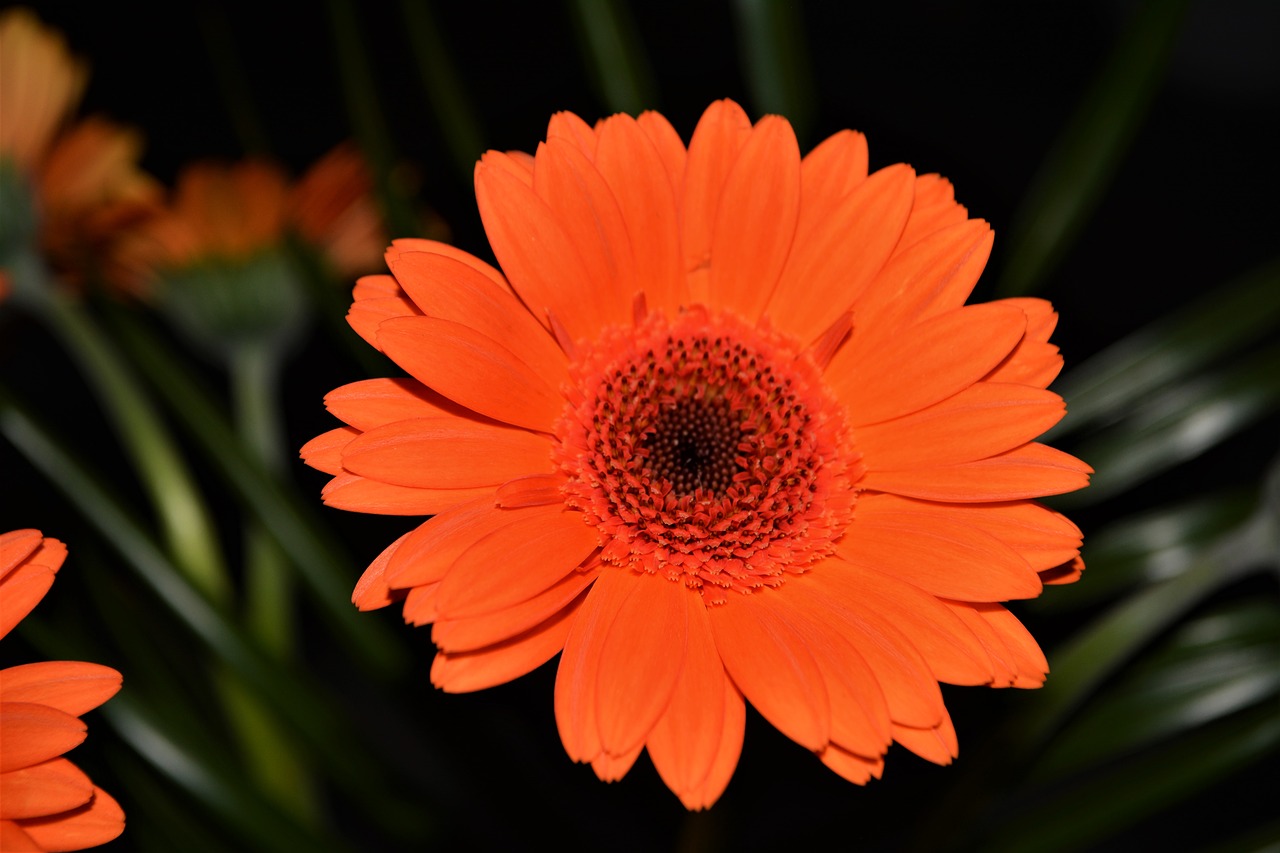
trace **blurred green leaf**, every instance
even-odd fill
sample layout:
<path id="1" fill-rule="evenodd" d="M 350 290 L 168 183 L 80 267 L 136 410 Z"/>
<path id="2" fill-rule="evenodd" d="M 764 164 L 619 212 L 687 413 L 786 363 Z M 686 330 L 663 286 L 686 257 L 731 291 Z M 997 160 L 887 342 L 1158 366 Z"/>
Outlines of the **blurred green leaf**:
<path id="1" fill-rule="evenodd" d="M 1052 441 L 1096 423 L 1105 425 L 1123 419 L 1133 410 L 1134 402 L 1192 376 L 1223 355 L 1245 347 L 1274 332 L 1280 324 L 1280 260 L 1268 264 L 1223 287 L 1207 289 L 1202 297 L 1115 343 L 1067 373 L 1054 387 L 1068 403 L 1068 415 L 1047 437 Z"/>
<path id="2" fill-rule="evenodd" d="M 984 837 L 982 850 L 1049 853 L 1090 849 L 1102 840 L 1148 816 L 1168 808 L 1255 763 L 1271 760 L 1280 746 L 1280 717 L 1273 707 L 1258 706 L 1204 727 L 1155 750 L 1146 752 L 1046 794 L 1036 802 L 1019 806 L 996 822 L 999 829 Z"/>
<path id="3" fill-rule="evenodd" d="M 1061 613 L 1075 611 L 1115 601 L 1133 588 L 1177 577 L 1190 567 L 1198 554 L 1229 529 L 1243 522 L 1256 507 L 1256 496 L 1251 490 L 1247 493 L 1216 494 L 1182 503 L 1167 505 L 1145 513 L 1127 516 L 1087 536 L 1087 571 L 1082 582 L 1056 587 L 1049 593 L 1021 604 L 1023 611 L 1037 613 Z"/>
<path id="4" fill-rule="evenodd" d="M 1188 6 L 1188 0 L 1147 0 L 1136 14 L 1042 164 L 1013 220 L 1008 245 L 1013 247 L 996 289 L 1005 297 L 1033 292 L 1059 261 L 1104 194 L 1142 122 L 1159 85 Z"/>
<path id="5" fill-rule="evenodd" d="M 811 129 L 816 99 L 801 13 L 801 5 L 787 0 L 735 0 L 733 6 L 738 37 L 741 70 L 749 85 L 756 113 L 778 114 L 788 118 L 803 146 Z"/>
<path id="6" fill-rule="evenodd" d="M 459 176 L 470 186 L 475 163 L 484 149 L 484 135 L 477 116 L 451 58 L 445 40 L 426 0 L 401 0 L 401 10 L 421 80 Z"/>
<path id="7" fill-rule="evenodd" d="M 1270 599 L 1232 601 L 1178 627 L 1174 634 L 1124 672 L 1123 677 L 1088 704 L 1053 740 L 1049 751 L 1038 760 L 1029 779 L 1040 782 L 1073 773 L 1166 740 L 1266 700 L 1274 705 L 1280 695 L 1280 603 Z"/>
<path id="8" fill-rule="evenodd" d="M 417 236 L 421 230 L 404 191 L 393 178 L 396 165 L 395 149 L 378 98 L 379 89 L 374 80 L 355 5 L 351 0 L 330 0 L 326 4 L 337 55 L 339 75 L 347 107 L 357 139 L 369 162 L 374 175 L 376 189 L 392 236 Z"/>
<path id="9" fill-rule="evenodd" d="M 569 0 L 569 6 L 582 52 L 587 60 L 598 90 L 610 110 L 634 115 L 657 106 L 653 75 L 636 34 L 637 30 L 625 0 Z"/>
<path id="10" fill-rule="evenodd" d="M 217 3 L 200 3 L 194 6 L 199 17 L 201 34 L 229 116 L 240 142 L 246 153 L 266 157 L 270 151 L 269 139 L 265 131 L 253 96 L 251 87 L 236 47 L 225 6 Z"/>
<path id="11" fill-rule="evenodd" d="M 174 413 L 213 460 L 244 503 L 262 521 L 264 528 L 293 560 L 335 630 L 340 631 L 362 663 L 383 678 L 402 671 L 407 665 L 404 652 L 379 622 L 363 618 L 349 601 L 355 578 L 351 561 L 343 557 L 344 549 L 306 509 L 247 453 L 220 410 L 195 376 L 180 363 L 136 317 L 119 310 L 111 317 L 122 345 L 144 369 Z"/>
<path id="12" fill-rule="evenodd" d="M 1148 398 L 1132 401 L 1130 417 L 1073 448 L 1073 452 L 1096 469 L 1088 489 L 1055 499 L 1055 507 L 1064 508 L 1100 502 L 1197 456 L 1280 408 L 1280 345 L 1275 345 L 1241 359 L 1224 370 L 1188 379 Z"/>

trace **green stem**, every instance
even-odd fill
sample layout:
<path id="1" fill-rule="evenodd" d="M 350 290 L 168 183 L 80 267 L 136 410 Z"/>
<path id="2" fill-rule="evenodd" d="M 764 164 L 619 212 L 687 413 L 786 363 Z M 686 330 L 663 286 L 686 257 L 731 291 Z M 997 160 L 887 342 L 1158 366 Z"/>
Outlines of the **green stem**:
<path id="1" fill-rule="evenodd" d="M 741 70 L 749 85 L 756 114 L 772 113 L 786 116 L 795 129 L 797 137 L 804 143 L 810 130 L 816 97 L 809 60 L 810 52 L 805 44 L 800 5 L 789 0 L 735 0 L 733 7 L 741 59 Z"/>
<path id="2" fill-rule="evenodd" d="M 597 87 L 609 109 L 634 115 L 657 106 L 652 72 L 634 35 L 636 29 L 625 3 L 620 0 L 571 0 L 570 5 L 577 34 Z"/>
<path id="3" fill-rule="evenodd" d="M 231 585 L 211 516 L 177 446 L 124 359 L 83 308 L 83 304 L 62 293 L 53 291 L 50 283 L 49 298 L 33 303 L 78 365 L 102 405 L 143 484 L 159 522 L 166 547 L 184 576 L 215 606 L 226 609 L 231 599 Z"/>

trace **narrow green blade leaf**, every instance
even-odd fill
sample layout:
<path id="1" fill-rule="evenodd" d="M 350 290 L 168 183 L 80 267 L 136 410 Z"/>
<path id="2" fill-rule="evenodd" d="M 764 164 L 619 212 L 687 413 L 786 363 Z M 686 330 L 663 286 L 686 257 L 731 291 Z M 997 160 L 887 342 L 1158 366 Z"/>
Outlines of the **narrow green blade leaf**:
<path id="1" fill-rule="evenodd" d="M 636 29 L 625 0 L 570 0 L 570 8 L 581 47 L 603 99 L 610 110 L 634 115 L 657 106 L 652 73 L 635 33 Z"/>
<path id="2" fill-rule="evenodd" d="M 741 70 L 749 85 L 756 114 L 769 113 L 787 116 L 802 143 L 806 140 L 811 128 L 816 99 L 808 48 L 805 42 L 800 4 L 784 0 L 735 0 L 733 6 L 740 53 Z"/>

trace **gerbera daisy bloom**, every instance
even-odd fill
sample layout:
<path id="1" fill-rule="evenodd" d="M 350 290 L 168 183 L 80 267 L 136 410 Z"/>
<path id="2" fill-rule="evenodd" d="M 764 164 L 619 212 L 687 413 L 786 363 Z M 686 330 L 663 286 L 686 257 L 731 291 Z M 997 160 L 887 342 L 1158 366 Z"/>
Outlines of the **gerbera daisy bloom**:
<path id="1" fill-rule="evenodd" d="M 567 753 L 608 780 L 620 778 L 645 748 L 664 781 L 690 809 L 707 807 L 719 797 L 739 760 L 745 702 L 837 773 L 859 784 L 879 776 L 891 741 L 943 765 L 958 752 L 938 683 L 1036 687 L 1048 668 L 1034 639 L 1000 602 L 1037 596 L 1043 583 L 1078 577 L 1080 533 L 1070 521 L 1031 499 L 1084 487 L 1089 466 L 1033 440 L 1064 415 L 1062 399 L 1045 389 L 1062 364 L 1048 338 L 1057 318 L 1047 302 L 1028 298 L 965 306 L 993 244 L 990 227 L 955 202 L 949 182 L 899 164 L 868 174 L 865 138 L 841 131 L 802 159 L 788 121 L 768 115 L 753 126 L 738 104 L 712 103 L 686 146 L 661 115 L 613 116 L 591 127 L 572 114 L 557 113 L 535 155 L 486 152 L 475 170 L 480 215 L 502 272 L 459 250 L 426 240 L 396 240 L 386 255 L 391 274 L 359 279 L 349 319 L 354 329 L 410 375 L 348 384 L 327 395 L 328 409 L 346 423 L 302 448 L 307 463 L 334 476 L 322 493 L 329 506 L 366 512 L 433 516 L 386 548 L 359 580 L 353 599 L 364 610 L 401 600 L 407 622 L 434 625 L 433 683 L 447 691 L 470 691 L 509 681 L 560 654 L 553 701 Z"/>
<path id="2" fill-rule="evenodd" d="M 5 185 L 6 222 L 0 248 L 10 251 L 29 241 L 34 243 L 51 267 L 66 280 L 79 283 L 94 272 L 117 234 L 154 210 L 160 195 L 159 185 L 137 167 L 142 145 L 140 135 L 97 116 L 63 128 L 81 98 L 88 70 L 71 55 L 61 35 L 43 26 L 29 10 L 14 7 L 0 15 L 0 179 Z"/>
<path id="3" fill-rule="evenodd" d="M 111 668 L 90 663 L 60 661 L 25 664 L 0 670 L 0 850 L 11 851 L 67 851 L 99 846 L 120 835 L 124 827 L 124 814 L 115 800 L 62 755 L 86 739 L 86 727 L 79 717 L 109 699 L 121 686 L 121 675 Z M 0 535 L 0 639 L 43 599 L 66 555 L 66 547 L 56 539 L 42 537 L 39 531 L 26 529 Z"/>
<path id="4" fill-rule="evenodd" d="M 349 142 L 337 146 L 313 164 L 292 190 L 290 202 L 290 217 L 297 231 L 307 243 L 317 248 L 337 275 L 346 278 L 375 270 L 379 267 L 387 234 L 383 219 L 373 196 L 373 180 L 368 165 L 359 150 Z"/>

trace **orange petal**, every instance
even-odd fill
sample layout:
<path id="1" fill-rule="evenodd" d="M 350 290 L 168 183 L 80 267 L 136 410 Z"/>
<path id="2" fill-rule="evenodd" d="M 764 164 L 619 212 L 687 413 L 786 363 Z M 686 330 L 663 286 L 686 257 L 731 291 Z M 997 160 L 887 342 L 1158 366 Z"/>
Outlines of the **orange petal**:
<path id="1" fill-rule="evenodd" d="M 51 661 L 33 663 L 11 667 L 0 671 L 0 693 L 6 702 L 21 702 L 45 705 L 77 717 L 99 706 L 119 690 L 123 677 L 115 670 L 95 663 Z"/>
<path id="2" fill-rule="evenodd" d="M 546 375 L 560 375 L 567 365 L 564 354 L 554 340 L 516 297 L 468 264 L 440 254 L 424 252 L 388 252 L 388 263 L 400 284 L 425 315 L 458 323 L 497 341 L 533 370 Z"/>
<path id="3" fill-rule="evenodd" d="M 859 428 L 855 437 L 867 469 L 904 470 L 975 461 L 1016 448 L 1039 436 L 1059 421 L 1065 413 L 1065 405 L 1059 396 L 1049 391 L 1008 383 L 979 382 L 944 400 L 910 415 Z"/>
<path id="4" fill-rule="evenodd" d="M 564 482 L 564 475 L 557 473 L 547 474 L 526 475 L 514 478 L 501 485 L 496 492 L 496 505 L 501 508 L 517 508 L 562 503 L 564 498 L 561 492 L 561 486 Z"/>
<path id="5" fill-rule="evenodd" d="M 841 199 L 868 177 L 868 150 L 865 135 L 851 130 L 843 130 L 824 140 L 804 157 L 801 165 L 802 231 L 809 231 L 803 223 L 812 218 L 808 225 L 815 225 L 833 213 Z"/>
<path id="6" fill-rule="evenodd" d="M 863 786 L 873 778 L 880 778 L 884 767 L 883 754 L 872 759 L 844 749 L 833 742 L 818 754 L 823 764 L 846 780 Z"/>
<path id="7" fill-rule="evenodd" d="M 1091 468 L 1076 458 L 1041 444 L 1032 443 L 984 460 L 956 465 L 906 471 L 869 471 L 861 482 L 864 487 L 927 500 L 969 502 L 988 502 L 1024 499 L 1068 492 L 1087 486 Z"/>
<path id="8" fill-rule="evenodd" d="M 899 251 L 907 250 L 924 237 L 934 232 L 963 222 L 967 217 L 967 210 L 955 201 L 951 182 L 937 174 L 925 174 L 917 177 L 912 211 L 899 243 Z"/>
<path id="9" fill-rule="evenodd" d="M 800 154 L 794 131 L 786 120 L 777 116 L 766 116 L 755 127 L 740 151 L 726 180 L 718 207 L 711 245 L 710 286 L 710 305 L 729 309 L 752 323 L 757 319 L 777 283 L 778 277 L 790 253 L 800 209 Z"/>
<path id="10" fill-rule="evenodd" d="M 597 702 L 595 696 L 600 655 L 604 640 L 616 612 L 609 590 L 617 591 L 617 586 L 598 591 L 596 583 L 586 594 L 566 639 L 557 672 L 554 695 L 554 708 L 559 734 L 569 757 L 576 762 L 589 762 L 603 751 L 597 724 Z"/>
<path id="11" fill-rule="evenodd" d="M 547 620 L 574 601 L 583 590 L 594 581 L 599 572 L 599 563 L 594 568 L 572 572 L 541 592 L 511 607 L 468 617 L 457 618 L 441 617 L 437 605 L 431 639 L 439 649 L 452 653 L 474 650 L 504 641 Z"/>
<path id="12" fill-rule="evenodd" d="M 411 378 L 376 378 L 351 383 L 337 388 L 325 395 L 325 405 L 330 413 L 355 429 L 363 431 L 394 421 L 416 418 L 438 417 L 445 414 L 459 416 L 481 417 L 440 395 Z"/>
<path id="13" fill-rule="evenodd" d="M 900 579 L 931 594 L 965 601 L 999 601 L 1037 596 L 1042 590 L 1038 575 L 1017 552 L 986 532 L 949 519 L 906 512 L 882 512 L 857 517 L 837 547 L 839 554 L 851 564 L 869 568 Z"/>
<path id="14" fill-rule="evenodd" d="M 0 773 L 6 773 L 60 756 L 85 740 L 87 726 L 74 716 L 60 710 L 36 703 L 1 701 L 0 706 L 0 730 L 4 735 L 0 748 Z"/>
<path id="15" fill-rule="evenodd" d="M 1017 552 L 1038 572 L 1055 568 L 1074 559 L 1078 554 L 1082 538 L 1079 528 L 1062 514 L 1030 501 L 956 504 L 914 500 L 894 495 L 870 492 L 859 497 L 858 512 L 859 518 L 871 518 L 880 512 L 907 512 L 932 518 L 940 518 L 970 526 L 990 534 Z"/>
<path id="16" fill-rule="evenodd" d="M 692 302 L 706 302 L 709 286 L 707 274 L 711 259 L 713 232 L 725 183 L 740 150 L 750 135 L 752 125 L 746 114 L 738 104 L 726 99 L 712 103 L 703 114 L 693 134 L 689 145 L 680 206 L 681 241 L 683 256 L 683 269 L 691 276 Z"/>
<path id="17" fill-rule="evenodd" d="M 497 485 L 522 474 L 551 472 L 553 466 L 548 438 L 525 430 L 449 416 L 392 422 L 372 429 L 351 440 L 341 455 L 343 467 L 352 473 L 385 483 L 427 489 L 462 489 Z"/>
<path id="18" fill-rule="evenodd" d="M 35 564 L 29 561 L 23 563 L 0 579 L 0 638 L 6 636 L 41 600 L 51 587 L 56 574 L 46 566 Z"/>
<path id="19" fill-rule="evenodd" d="M 617 200 L 628 233 L 635 266 L 636 281 L 642 285 L 649 307 L 674 313 L 678 306 L 688 303 L 688 292 L 683 275 L 677 203 L 663 160 L 657 148 L 635 120 L 625 115 L 615 115 L 601 123 L 595 164 Z"/>
<path id="20" fill-rule="evenodd" d="M 918 725 L 935 725 L 944 712 L 941 692 L 928 664 L 914 644 L 903 632 L 867 607 L 843 608 L 821 594 L 821 584 L 806 584 L 802 576 L 797 583 L 794 578 L 784 589 L 788 598 L 793 600 L 792 611 L 807 614 L 809 621 L 817 623 L 811 633 L 826 637 L 840 637 L 849 642 L 870 668 L 883 693 L 892 721 Z"/>
<path id="21" fill-rule="evenodd" d="M 358 335 L 376 349 L 382 350 L 377 340 L 377 328 L 384 321 L 395 317 L 418 316 L 422 313 L 402 290 L 393 277 L 386 275 L 360 277 L 353 291 L 353 303 L 348 311 L 347 322 Z"/>
<path id="22" fill-rule="evenodd" d="M 699 599 L 696 608 L 688 608 L 687 643 L 684 663 L 667 706 L 652 728 L 647 740 L 650 756 L 663 781 L 679 796 L 696 789 L 711 770 L 719 750 L 724 721 L 727 677 L 711 630 L 709 615 Z"/>
<path id="23" fill-rule="evenodd" d="M 585 522 L 581 513 L 552 506 L 502 511 L 510 514 L 509 522 L 477 540 L 457 557 L 443 579 L 436 604 L 443 617 L 458 618 L 492 612 L 514 606 L 544 591 L 580 566 L 597 546 L 600 532 Z"/>
<path id="24" fill-rule="evenodd" d="M 534 318 L 549 329 L 548 312 L 554 314 L 576 340 L 593 338 L 609 316 L 575 244 L 554 211 L 528 186 L 506 171 L 492 167 L 486 161 L 477 165 L 475 181 L 477 199 L 486 233 L 502 268 Z"/>
<path id="25" fill-rule="evenodd" d="M 387 583 L 385 577 L 386 568 L 391 558 L 411 533 L 406 533 L 397 539 L 380 553 L 364 572 L 358 581 L 352 595 L 352 601 L 360 611 L 367 611 L 381 608 L 389 605 L 402 596 L 395 595 Z"/>
<path id="26" fill-rule="evenodd" d="M 439 617 L 435 602 L 441 582 L 434 582 L 410 588 L 405 596 L 402 612 L 403 619 L 409 625 L 420 626 L 432 623 Z"/>
<path id="27" fill-rule="evenodd" d="M 1041 572 L 1042 582 L 1046 585 L 1062 585 L 1072 583 L 1080 579 L 1085 568 L 1083 560 L 1078 556 L 1060 565 Z"/>
<path id="28" fill-rule="evenodd" d="M 777 327 L 807 343 L 817 337 L 841 314 L 845 312 L 888 260 L 910 212 L 914 178 L 911 167 L 899 164 L 877 171 L 844 197 L 828 215 L 817 221 L 806 219 L 805 229 L 797 233 L 794 247 L 765 311 Z"/>
<path id="29" fill-rule="evenodd" d="M 595 686 L 596 716 L 602 748 L 612 755 L 622 755 L 642 745 L 669 702 L 685 663 L 689 620 L 698 618 L 694 609 L 704 609 L 700 594 L 659 575 L 638 574 L 626 569 L 613 569 L 600 575 L 594 595 L 600 598 L 599 608 L 614 611 L 612 616 L 604 614 L 609 623 L 600 651 Z"/>
<path id="30" fill-rule="evenodd" d="M 1013 305 L 1023 310 L 1028 320 L 1027 330 L 1021 342 L 987 377 L 990 381 L 1013 382 L 1044 389 L 1056 378 L 1062 367 L 1063 360 L 1057 347 L 1047 342 L 1057 323 L 1058 316 L 1047 301 L 1035 298 L 1016 298 L 997 301 L 1001 304 Z"/>
<path id="31" fill-rule="evenodd" d="M 88 776 L 65 758 L 55 758 L 31 766 L 0 774 L 0 819 L 9 820 L 41 817 L 53 815 L 83 806 L 93 797 L 94 787 Z"/>
<path id="32" fill-rule="evenodd" d="M 894 740 L 924 759 L 943 766 L 949 765 L 958 754 L 958 741 L 950 716 L 944 713 L 943 720 L 933 727 L 914 727 L 903 725 L 894 725 Z"/>
<path id="33" fill-rule="evenodd" d="M 100 846 L 119 836 L 124 830 L 124 812 L 116 801 L 101 788 L 95 787 L 93 796 L 89 803 L 74 810 L 47 817 L 22 820 L 17 823 L 25 833 L 38 844 L 41 850 L 52 851 L 71 851 Z"/>
<path id="34" fill-rule="evenodd" d="M 340 427 L 317 436 L 305 444 L 300 450 L 300 456 L 307 465 L 328 474 L 337 475 L 343 472 L 342 453 L 350 442 L 360 435 L 360 431 L 349 427 Z"/>
<path id="35" fill-rule="evenodd" d="M 549 140 L 538 148 L 534 185 L 535 192 L 552 210 L 557 220 L 576 249 L 594 286 L 590 295 L 599 302 L 592 315 L 601 323 L 623 324 L 629 319 L 632 299 L 638 288 L 631 239 L 617 199 L 596 166 L 572 143 L 566 140 Z"/>
<path id="36" fill-rule="evenodd" d="M 985 684 L 991 681 L 993 670 L 984 646 L 968 627 L 933 596 L 895 576 L 894 572 L 882 572 L 836 560 L 825 563 L 805 577 L 835 609 L 851 618 L 868 622 L 884 633 L 893 628 L 900 629 L 921 654 L 935 680 L 961 684 Z M 880 750 L 865 747 L 833 736 L 833 740 L 864 755 L 879 754 Z M 876 730 L 886 738 L 882 746 L 887 746 L 889 733 L 886 716 L 876 718 L 885 724 Z"/>
<path id="37" fill-rule="evenodd" d="M 30 529 L 22 529 L 0 534 L 0 579 L 21 563 L 37 549 L 43 538 L 40 530 Z"/>
<path id="38" fill-rule="evenodd" d="M 854 426 L 872 424 L 915 412 L 953 395 L 978 381 L 1007 355 L 1022 336 L 1025 325 L 1025 314 L 1009 306 L 978 304 L 951 311 L 902 330 L 898 336 L 879 347 L 872 361 L 857 362 L 849 353 L 857 350 L 852 341 L 834 355 L 825 377 L 846 404 Z M 854 337 L 858 336 L 858 319 L 855 313 Z"/>
<path id="39" fill-rule="evenodd" d="M 493 487 L 484 487 L 461 489 L 423 489 L 384 483 L 345 472 L 334 477 L 322 490 L 322 500 L 326 505 L 342 510 L 391 515 L 433 515 L 475 499 L 493 496 Z"/>
<path id="40" fill-rule="evenodd" d="M 720 703 L 723 708 L 722 722 L 719 728 L 709 733 L 712 747 L 712 757 L 703 778 L 688 788 L 678 788 L 673 782 L 673 777 L 663 774 L 663 779 L 689 810 L 698 810 L 708 808 L 718 800 L 731 778 L 740 758 L 745 728 L 745 705 L 741 694 L 730 679 L 721 677 L 723 698 Z"/>
<path id="41" fill-rule="evenodd" d="M 455 693 L 475 691 L 505 683 L 530 672 L 548 661 L 563 649 L 575 616 L 581 604 L 580 599 L 542 624 L 504 642 L 475 651 L 451 654 L 443 652 L 438 653 L 432 665 L 431 676 L 432 683 L 446 692 Z"/>
<path id="42" fill-rule="evenodd" d="M 828 743 L 831 724 L 831 706 L 822 673 L 808 647 L 817 640 L 814 630 L 806 630 L 809 620 L 784 591 L 766 590 L 753 594 L 733 597 L 727 604 L 709 610 L 716 644 L 730 676 L 746 698 L 772 724 L 784 734 L 807 748 L 818 751 Z"/>
<path id="43" fill-rule="evenodd" d="M 409 535 L 392 556 L 385 573 L 386 580 L 392 588 L 407 588 L 441 581 L 454 561 L 481 538 L 514 520 L 517 511 L 504 511 L 496 508 L 492 497 L 480 498 L 448 508 L 424 522 Z"/>
<path id="44" fill-rule="evenodd" d="M 1032 688 L 1041 686 L 1049 669 L 1047 661 L 1035 640 L 1022 624 L 1005 608 L 999 604 L 954 602 L 944 600 L 943 603 L 965 621 L 987 648 L 996 668 L 994 686 L 1001 687 L 1008 686 Z"/>
<path id="45" fill-rule="evenodd" d="M 665 117 L 655 111 L 644 111 L 637 118 L 637 123 L 656 148 L 664 165 L 676 199 L 681 198 L 687 155 L 686 149 L 679 135 Z"/>
<path id="46" fill-rule="evenodd" d="M 46 849 L 38 844 L 15 823 L 8 821 L 0 820 L 0 849 L 9 853 L 45 853 Z"/>
<path id="47" fill-rule="evenodd" d="M 545 432 L 551 431 L 565 404 L 556 387 L 561 377 L 540 374 L 499 342 L 466 326 L 450 321 L 426 317 L 387 319 L 378 328 L 378 339 L 384 351 L 404 369 L 424 384 L 467 408 L 501 421 Z"/>
<path id="48" fill-rule="evenodd" d="M 547 139 L 562 139 L 571 142 L 589 158 L 594 159 L 597 143 L 597 136 L 594 130 L 582 119 L 574 113 L 564 111 L 553 114 L 548 124 Z"/>
<path id="49" fill-rule="evenodd" d="M 392 247 L 402 252 L 419 251 L 442 255 L 466 264 L 492 281 L 502 289 L 512 293 L 509 283 L 499 270 L 468 252 L 447 243 L 423 238 L 399 238 L 392 241 Z"/>
<path id="50" fill-rule="evenodd" d="M 643 749 L 643 744 L 618 756 L 616 756 L 604 751 L 591 760 L 592 769 L 600 780 L 608 783 L 617 781 L 624 777 L 631 768 Z"/>

